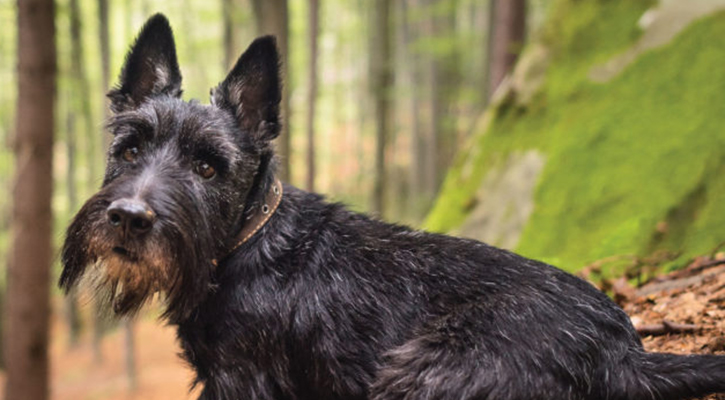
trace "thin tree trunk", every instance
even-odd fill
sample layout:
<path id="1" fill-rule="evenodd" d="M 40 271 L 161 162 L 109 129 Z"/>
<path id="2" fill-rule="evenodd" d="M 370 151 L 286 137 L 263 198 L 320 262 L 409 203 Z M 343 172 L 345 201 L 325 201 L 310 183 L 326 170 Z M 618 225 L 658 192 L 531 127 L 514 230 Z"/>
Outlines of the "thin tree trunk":
<path id="1" fill-rule="evenodd" d="M 266 35 L 271 34 L 276 36 L 282 61 L 281 70 L 284 84 L 283 88 L 281 110 L 283 124 L 281 133 L 278 142 L 278 153 L 280 157 L 279 173 L 282 180 L 290 181 L 290 145 L 291 141 L 290 134 L 291 113 L 289 100 L 290 92 L 290 85 L 288 39 L 289 35 L 288 0 L 253 0 L 252 2 L 257 28 L 258 35 Z"/>
<path id="2" fill-rule="evenodd" d="M 418 65 L 420 57 L 412 49 L 413 38 L 417 37 L 417 33 L 409 15 L 411 9 L 415 9 L 416 3 L 411 0 L 403 0 L 398 3 L 398 14 L 397 24 L 399 28 L 399 40 L 398 57 L 400 85 L 396 77 L 396 86 L 402 88 L 403 95 L 399 102 L 400 106 L 399 117 L 403 124 L 403 131 L 408 137 L 408 148 L 401 150 L 408 154 L 407 176 L 406 187 L 407 192 L 403 195 L 405 200 L 399 202 L 403 215 L 408 219 L 416 221 L 423 217 L 421 207 L 424 190 L 423 179 L 424 175 L 423 164 L 422 141 L 420 137 L 420 130 L 419 93 L 418 86 L 421 82 L 418 77 Z"/>
<path id="3" fill-rule="evenodd" d="M 222 0 L 223 36 L 224 55 L 223 68 L 225 71 L 230 68 L 235 61 L 237 56 L 234 45 L 233 24 L 234 0 Z"/>
<path id="4" fill-rule="evenodd" d="M 97 365 L 103 364 L 104 358 L 102 347 L 102 343 L 103 337 L 107 329 L 108 323 L 104 317 L 104 312 L 99 301 L 94 300 L 92 304 L 93 322 L 92 342 L 93 358 L 94 363 Z"/>
<path id="5" fill-rule="evenodd" d="M 43 400 L 49 397 L 48 337 L 50 309 L 49 298 L 52 222 L 51 200 L 53 180 L 52 162 L 53 154 L 54 112 L 56 81 L 55 12 L 53 0 L 18 0 L 18 94 L 16 114 L 16 130 L 13 143 L 16 164 L 13 192 L 12 231 L 13 236 L 8 273 L 8 292 L 6 302 L 6 338 L 4 347 L 8 369 L 5 391 L 5 399 Z"/>
<path id="6" fill-rule="evenodd" d="M 439 65 L 435 55 L 429 55 L 430 59 L 428 64 L 427 73 L 429 92 L 428 102 L 429 122 L 429 127 L 426 140 L 427 144 L 426 166 L 428 170 L 429 181 L 427 183 L 427 188 L 428 196 L 434 197 L 438 189 L 439 183 L 443 174 L 439 172 L 439 160 L 441 155 L 442 149 L 437 146 L 438 138 L 443 135 L 440 130 L 442 116 L 440 110 L 441 93 L 439 80 L 440 76 L 439 71 Z M 434 21 L 430 21 L 432 26 Z"/>
<path id="7" fill-rule="evenodd" d="M 124 352 L 125 370 L 130 392 L 136 392 L 138 384 L 135 352 L 135 337 L 133 317 L 128 317 L 123 320 L 123 327 L 125 340 L 124 343 Z M 135 34 L 133 26 L 133 0 L 125 0 L 125 31 L 129 40 L 133 40 Z"/>
<path id="8" fill-rule="evenodd" d="M 371 74 L 376 138 L 374 184 L 373 193 L 373 211 L 382 217 L 385 212 L 385 193 L 386 165 L 385 154 L 390 134 L 390 127 L 392 112 L 392 103 L 390 99 L 390 91 L 392 84 L 392 56 L 391 52 L 392 40 L 390 19 L 392 4 L 391 0 L 375 0 L 373 19 L 374 30 L 370 33 L 372 37 L 371 56 Z"/>
<path id="9" fill-rule="evenodd" d="M 401 7 L 401 36 L 402 70 L 408 91 L 408 117 L 410 121 L 410 146 L 409 187 L 408 206 L 417 218 L 421 204 L 420 200 L 425 192 L 424 179 L 424 152 L 423 141 L 421 137 L 419 93 L 418 86 L 420 82 L 418 65 L 420 57 L 411 50 L 412 38 L 416 33 L 408 15 L 409 9 L 416 7 L 416 1 L 404 0 Z"/>
<path id="10" fill-rule="evenodd" d="M 5 337 L 4 331 L 5 323 L 5 288 L 0 284 L 0 312 L 4 313 L 0 318 L 0 349 L 4 349 Z M 5 370 L 6 367 L 4 351 L 0 351 L 0 370 Z"/>
<path id="11" fill-rule="evenodd" d="M 110 85 L 110 53 L 109 30 L 109 7 L 108 0 L 98 0 L 99 35 L 101 62 L 102 85 L 103 97 L 100 103 L 103 104 L 103 115 L 105 121 L 109 117 L 110 105 L 106 95 Z M 103 138 L 103 144 L 104 150 L 108 148 L 111 138 L 109 134 L 104 133 Z"/>
<path id="12" fill-rule="evenodd" d="M 76 159 L 75 114 L 70 110 L 67 115 L 66 128 L 67 128 L 66 137 L 66 149 L 68 158 L 66 183 L 68 199 L 68 206 L 69 215 L 75 213 L 77 205 L 76 170 Z M 78 300 L 75 292 L 71 292 L 65 297 L 66 313 L 66 318 L 69 329 L 69 347 L 73 348 L 77 346 L 81 330 L 81 321 L 77 304 Z"/>
<path id="13" fill-rule="evenodd" d="M 135 352 L 136 352 L 135 339 L 135 322 L 132 317 L 124 318 L 125 345 L 125 359 L 126 373 L 130 391 L 134 392 L 138 389 L 137 366 Z"/>
<path id="14" fill-rule="evenodd" d="M 252 8 L 249 0 L 221 0 L 221 5 L 223 16 L 223 39 L 224 61 L 223 70 L 229 70 L 242 52 L 241 44 L 246 42 L 256 36 L 256 26 L 254 26 L 254 17 Z"/>
<path id="15" fill-rule="evenodd" d="M 456 123 L 456 108 L 457 96 L 460 83 L 460 55 L 455 46 L 451 47 L 443 56 L 437 55 L 433 57 L 434 71 L 434 84 L 433 111 L 436 134 L 435 141 L 438 157 L 436 163 L 437 171 L 447 171 L 458 146 L 458 135 Z M 433 17 L 433 34 L 437 37 L 453 37 L 455 33 L 455 11 L 457 7 L 457 0 L 448 0 L 452 10 L 445 13 L 439 13 Z M 435 189 L 436 194 L 446 174 L 439 174 Z"/>
<path id="16" fill-rule="evenodd" d="M 411 85 L 408 62 L 407 45 L 408 35 L 405 25 L 407 8 L 405 0 L 392 2 L 393 14 L 391 21 L 393 29 L 391 40 L 396 51 L 391 55 L 391 70 L 395 80 L 391 92 L 391 103 L 395 112 L 391 114 L 391 136 L 388 141 L 390 144 L 387 156 L 390 164 L 388 168 L 388 189 L 387 194 L 388 214 L 396 216 L 397 220 L 404 221 L 409 220 L 413 215 L 410 205 L 410 156 L 409 148 L 404 148 L 405 144 L 410 142 L 410 129 L 406 115 L 408 103 L 406 95 Z M 391 172 L 390 167 L 395 169 Z"/>
<path id="17" fill-rule="evenodd" d="M 491 0 L 490 16 L 491 20 L 489 28 L 489 56 L 488 81 L 486 90 L 489 101 L 501 82 L 514 66 L 524 43 L 526 31 L 526 0 Z"/>
<path id="18" fill-rule="evenodd" d="M 435 195 L 439 180 L 439 175 L 437 166 L 438 154 L 438 150 L 435 144 L 436 140 L 438 123 L 435 113 L 435 102 L 438 95 L 436 65 L 435 55 L 424 53 L 421 58 L 420 67 L 421 65 L 419 78 L 425 87 L 425 93 L 422 97 L 424 103 L 421 108 L 424 115 L 421 126 L 420 133 L 423 143 L 422 149 L 423 157 L 425 196 L 426 199 L 432 199 Z M 429 15 L 420 22 L 420 32 L 423 37 L 432 37 L 434 34 L 434 17 Z M 432 2 L 431 0 L 421 0 L 420 3 L 430 9 Z"/>
<path id="19" fill-rule="evenodd" d="M 78 0 L 70 0 L 69 6 L 70 13 L 71 59 L 71 75 L 74 94 L 69 98 L 68 128 L 66 142 L 68 154 L 68 167 L 67 186 L 69 198 L 69 211 L 73 214 L 77 205 L 77 189 L 75 185 L 76 173 L 75 163 L 76 153 L 76 145 L 75 132 L 77 128 L 76 115 L 81 114 L 88 147 L 89 173 L 92 180 L 97 175 L 97 161 L 99 157 L 96 137 L 98 133 L 94 130 L 93 117 L 91 108 L 89 83 L 85 71 L 85 62 L 82 40 L 82 27 L 80 11 Z M 72 293 L 66 297 L 66 314 L 70 331 L 69 338 L 70 346 L 73 347 L 77 344 L 81 326 L 78 311 L 76 294 Z"/>
<path id="20" fill-rule="evenodd" d="M 85 71 L 84 49 L 82 43 L 82 29 L 81 18 L 78 0 L 70 0 L 70 22 L 71 44 L 71 73 L 74 86 L 78 91 L 76 96 L 71 96 L 74 100 L 72 105 L 74 108 L 78 106 L 83 117 L 83 124 L 87 139 L 88 149 L 88 172 L 90 176 L 91 190 L 96 189 L 95 180 L 99 174 L 97 166 L 100 155 L 97 138 L 98 132 L 95 131 L 93 121 L 90 99 L 90 90 L 88 80 Z"/>
<path id="21" fill-rule="evenodd" d="M 487 85 L 486 80 L 488 76 L 488 49 L 490 41 L 491 30 L 490 25 L 492 21 L 489 14 L 492 10 L 491 6 L 485 2 L 474 2 L 470 3 L 471 7 L 470 13 L 472 20 L 470 29 L 476 29 L 478 26 L 478 31 L 473 39 L 470 43 L 470 47 L 475 47 L 475 52 L 473 50 L 469 69 L 466 74 L 469 80 L 471 87 L 485 89 L 479 93 L 480 97 L 473 108 L 471 114 L 474 119 L 485 109 L 487 99 L 485 90 Z M 494 0 L 488 0 L 489 3 Z"/>
<path id="22" fill-rule="evenodd" d="M 110 83 L 110 53 L 109 30 L 109 5 L 108 0 L 98 0 L 99 34 L 99 40 L 100 48 L 103 98 L 102 99 L 104 120 L 107 120 L 110 115 L 109 101 L 106 96 Z M 96 364 L 103 363 L 102 340 L 107 324 L 103 317 L 103 313 L 98 303 L 94 301 L 93 306 L 93 332 L 92 339 L 93 359 Z M 110 144 L 111 136 L 104 132 L 103 148 L 107 149 Z M 91 177 L 91 181 L 97 177 Z"/>
<path id="23" fill-rule="evenodd" d="M 364 142 L 368 132 L 370 104 L 371 100 L 369 94 L 370 84 L 369 63 L 371 59 L 371 43 L 370 36 L 371 24 L 362 24 L 363 31 L 357 40 L 356 44 L 363 54 L 360 61 L 354 64 L 356 75 L 360 77 L 358 85 L 355 89 L 350 91 L 355 96 L 353 104 L 356 104 L 357 133 L 356 138 L 357 145 L 355 146 L 357 163 L 360 169 L 356 181 L 358 187 L 365 187 L 366 183 L 365 174 L 367 170 L 367 155 L 364 146 Z M 371 15 L 368 5 L 368 0 L 357 0 L 355 5 L 362 21 L 370 21 Z"/>
<path id="24" fill-rule="evenodd" d="M 347 42 L 344 46 L 336 45 L 326 57 L 332 64 L 328 76 L 326 73 L 326 88 L 332 89 L 330 97 L 332 101 L 332 129 L 325 134 L 338 136 L 346 149 L 354 149 L 360 134 L 353 130 L 348 122 L 349 118 L 348 110 L 352 107 L 339 106 L 346 104 L 355 104 L 354 97 L 349 95 L 355 91 L 349 90 L 349 82 L 344 71 L 348 71 L 352 68 L 349 54 L 358 54 L 354 43 Z M 341 31 L 341 20 L 331 20 L 328 16 L 339 14 L 343 8 L 350 7 L 349 4 L 342 5 L 334 2 L 327 2 L 321 15 L 323 21 L 329 21 L 323 28 L 335 32 Z M 344 191 L 352 196 L 357 194 L 355 189 L 360 187 L 347 177 L 333 176 L 331 180 L 330 191 L 335 192 Z M 353 164 L 353 169 L 350 173 L 360 176 L 359 165 Z M 354 154 L 345 154 L 347 160 L 355 159 Z M 336 82 L 330 88 L 329 82 Z M 329 155 L 331 149 L 326 149 Z M 325 170 L 326 166 L 321 169 Z"/>
<path id="25" fill-rule="evenodd" d="M 424 179 L 424 162 L 423 141 L 421 137 L 419 93 L 418 86 L 420 82 L 419 64 L 420 58 L 415 52 L 411 51 L 412 38 L 416 36 L 416 30 L 408 14 L 410 9 L 415 9 L 417 4 L 416 0 L 403 0 L 401 4 L 401 10 L 400 25 L 401 29 L 402 77 L 405 81 L 408 103 L 407 111 L 410 129 L 410 136 L 409 193 L 407 206 L 416 218 L 420 216 L 420 201 L 425 190 Z"/>
<path id="26" fill-rule="evenodd" d="M 309 33 L 310 47 L 309 70 L 309 86 L 307 103 L 308 107 L 307 120 L 307 127 L 306 125 L 308 143 L 307 150 L 307 172 L 306 187 L 308 191 L 314 191 L 315 173 L 315 111 L 318 85 L 317 81 L 318 75 L 317 70 L 318 48 L 319 14 L 319 0 L 309 0 Z"/>

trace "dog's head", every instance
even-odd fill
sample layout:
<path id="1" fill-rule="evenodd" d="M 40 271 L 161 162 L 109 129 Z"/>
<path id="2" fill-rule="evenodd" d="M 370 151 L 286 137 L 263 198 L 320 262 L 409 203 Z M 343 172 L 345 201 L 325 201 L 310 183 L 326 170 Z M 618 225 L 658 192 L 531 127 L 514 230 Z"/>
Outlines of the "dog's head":
<path id="1" fill-rule="evenodd" d="M 279 105 L 281 96 L 278 55 L 273 37 L 262 37 L 253 42 L 228 75 L 212 92 L 211 106 L 181 100 L 181 80 L 171 28 L 165 16 L 155 15 L 146 23 L 128 54 L 117 87 L 109 93 L 113 114 L 107 124 L 114 137 L 108 153 L 107 169 L 101 190 L 83 205 L 68 229 L 62 252 L 63 271 L 60 280 L 60 286 L 69 291 L 80 282 L 90 283 L 92 292 L 100 299 L 109 302 L 116 314 L 121 315 L 137 311 L 154 293 L 162 293 L 167 302 L 167 317 L 181 319 L 205 297 L 213 283 L 214 260 L 224 256 L 240 227 L 257 186 L 264 185 L 273 163 L 272 141 L 280 132 Z"/>

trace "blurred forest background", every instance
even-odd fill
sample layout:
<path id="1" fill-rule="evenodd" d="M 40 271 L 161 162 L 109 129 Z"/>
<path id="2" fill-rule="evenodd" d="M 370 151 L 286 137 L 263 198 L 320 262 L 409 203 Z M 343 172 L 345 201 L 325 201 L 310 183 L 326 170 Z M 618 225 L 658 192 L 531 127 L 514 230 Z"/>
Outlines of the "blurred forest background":
<path id="1" fill-rule="evenodd" d="M 136 321 L 107 322 L 94 316 L 93 306 L 63 298 L 54 285 L 60 269 L 56 255 L 69 219 L 101 183 L 109 135 L 102 129 L 108 106 L 104 95 L 118 75 L 125 54 L 145 19 L 157 11 L 166 14 L 175 30 L 185 98 L 207 101 L 208 94 L 255 36 L 275 33 L 283 56 L 285 130 L 278 144 L 283 179 L 392 222 L 484 240 L 575 272 L 587 267 L 604 278 L 625 273 L 633 279 L 683 265 L 695 255 L 715 253 L 725 244 L 725 44 L 725 0 L 271 0 L 18 0 L 0 0 L 0 188 L 8 195 L 0 197 L 0 261 L 0 297 L 4 335 L 1 382 L 8 382 L 4 398 L 42 399 L 49 391 L 55 399 L 185 398 L 192 374 L 176 357 L 173 328 L 159 326 L 153 306 Z M 51 367 L 43 362 L 50 353 Z"/>

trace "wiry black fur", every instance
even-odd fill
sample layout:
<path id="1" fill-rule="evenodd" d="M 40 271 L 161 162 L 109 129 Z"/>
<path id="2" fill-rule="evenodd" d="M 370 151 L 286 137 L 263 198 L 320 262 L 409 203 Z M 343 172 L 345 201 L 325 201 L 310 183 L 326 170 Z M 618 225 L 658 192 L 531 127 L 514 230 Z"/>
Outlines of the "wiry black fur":
<path id="1" fill-rule="evenodd" d="M 645 353 L 625 313 L 589 284 L 553 267 L 474 241 L 422 232 L 381 222 L 326 202 L 321 196 L 286 186 L 280 206 L 266 225 L 252 239 L 227 254 L 248 218 L 260 204 L 275 175 L 270 141 L 279 133 L 278 106 L 280 95 L 277 55 L 273 38 L 257 39 L 214 93 L 212 107 L 180 101 L 180 81 L 170 28 L 163 16 L 155 16 L 148 22 L 126 61 L 120 87 L 111 93 L 116 113 L 109 124 L 115 135 L 103 189 L 84 206 L 70 226 L 63 253 L 62 286 L 68 289 L 109 257 L 122 257 L 133 268 L 135 259 L 143 265 L 146 250 L 154 248 L 173 278 L 161 290 L 168 298 L 167 319 L 175 326 L 186 357 L 204 388 L 200 399 L 361 399 L 382 400 L 487 399 L 491 400 L 678 399 L 725 390 L 725 358 L 716 356 L 684 356 Z M 148 236 L 124 242 L 113 235 L 105 219 L 105 207 L 120 197 L 139 197 L 154 210 L 158 218 Z M 136 309 L 153 293 L 117 293 L 109 291 L 119 315 Z M 210 163 L 218 174 L 207 181 L 193 172 L 198 162 Z M 121 155 L 130 145 L 139 149 L 138 157 L 129 163 Z M 128 251 L 115 254 L 114 246 L 123 246 Z M 103 243 L 89 251 L 92 240 Z"/>

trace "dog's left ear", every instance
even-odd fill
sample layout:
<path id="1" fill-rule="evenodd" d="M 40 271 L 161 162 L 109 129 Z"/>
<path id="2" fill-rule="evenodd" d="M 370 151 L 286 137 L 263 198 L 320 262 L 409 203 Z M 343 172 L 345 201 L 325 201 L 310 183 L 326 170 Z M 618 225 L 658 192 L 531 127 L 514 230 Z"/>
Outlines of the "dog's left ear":
<path id="1" fill-rule="evenodd" d="M 159 95 L 181 96 L 181 75 L 178 64 L 173 34 L 169 22 L 163 14 L 156 14 L 147 21 L 127 56 L 119 80 L 119 86 L 109 92 L 108 96 L 111 100 L 111 107 L 114 112 L 130 110 L 137 108 L 148 98 Z"/>
<path id="2" fill-rule="evenodd" d="M 244 134 L 250 135 L 254 142 L 261 145 L 277 137 L 280 131 L 279 105 L 281 98 L 281 86 L 279 72 L 279 58 L 276 46 L 276 39 L 272 36 L 265 36 L 255 40 L 241 56 L 227 77 L 211 92 L 211 101 L 213 105 L 231 112 L 237 120 Z"/>

